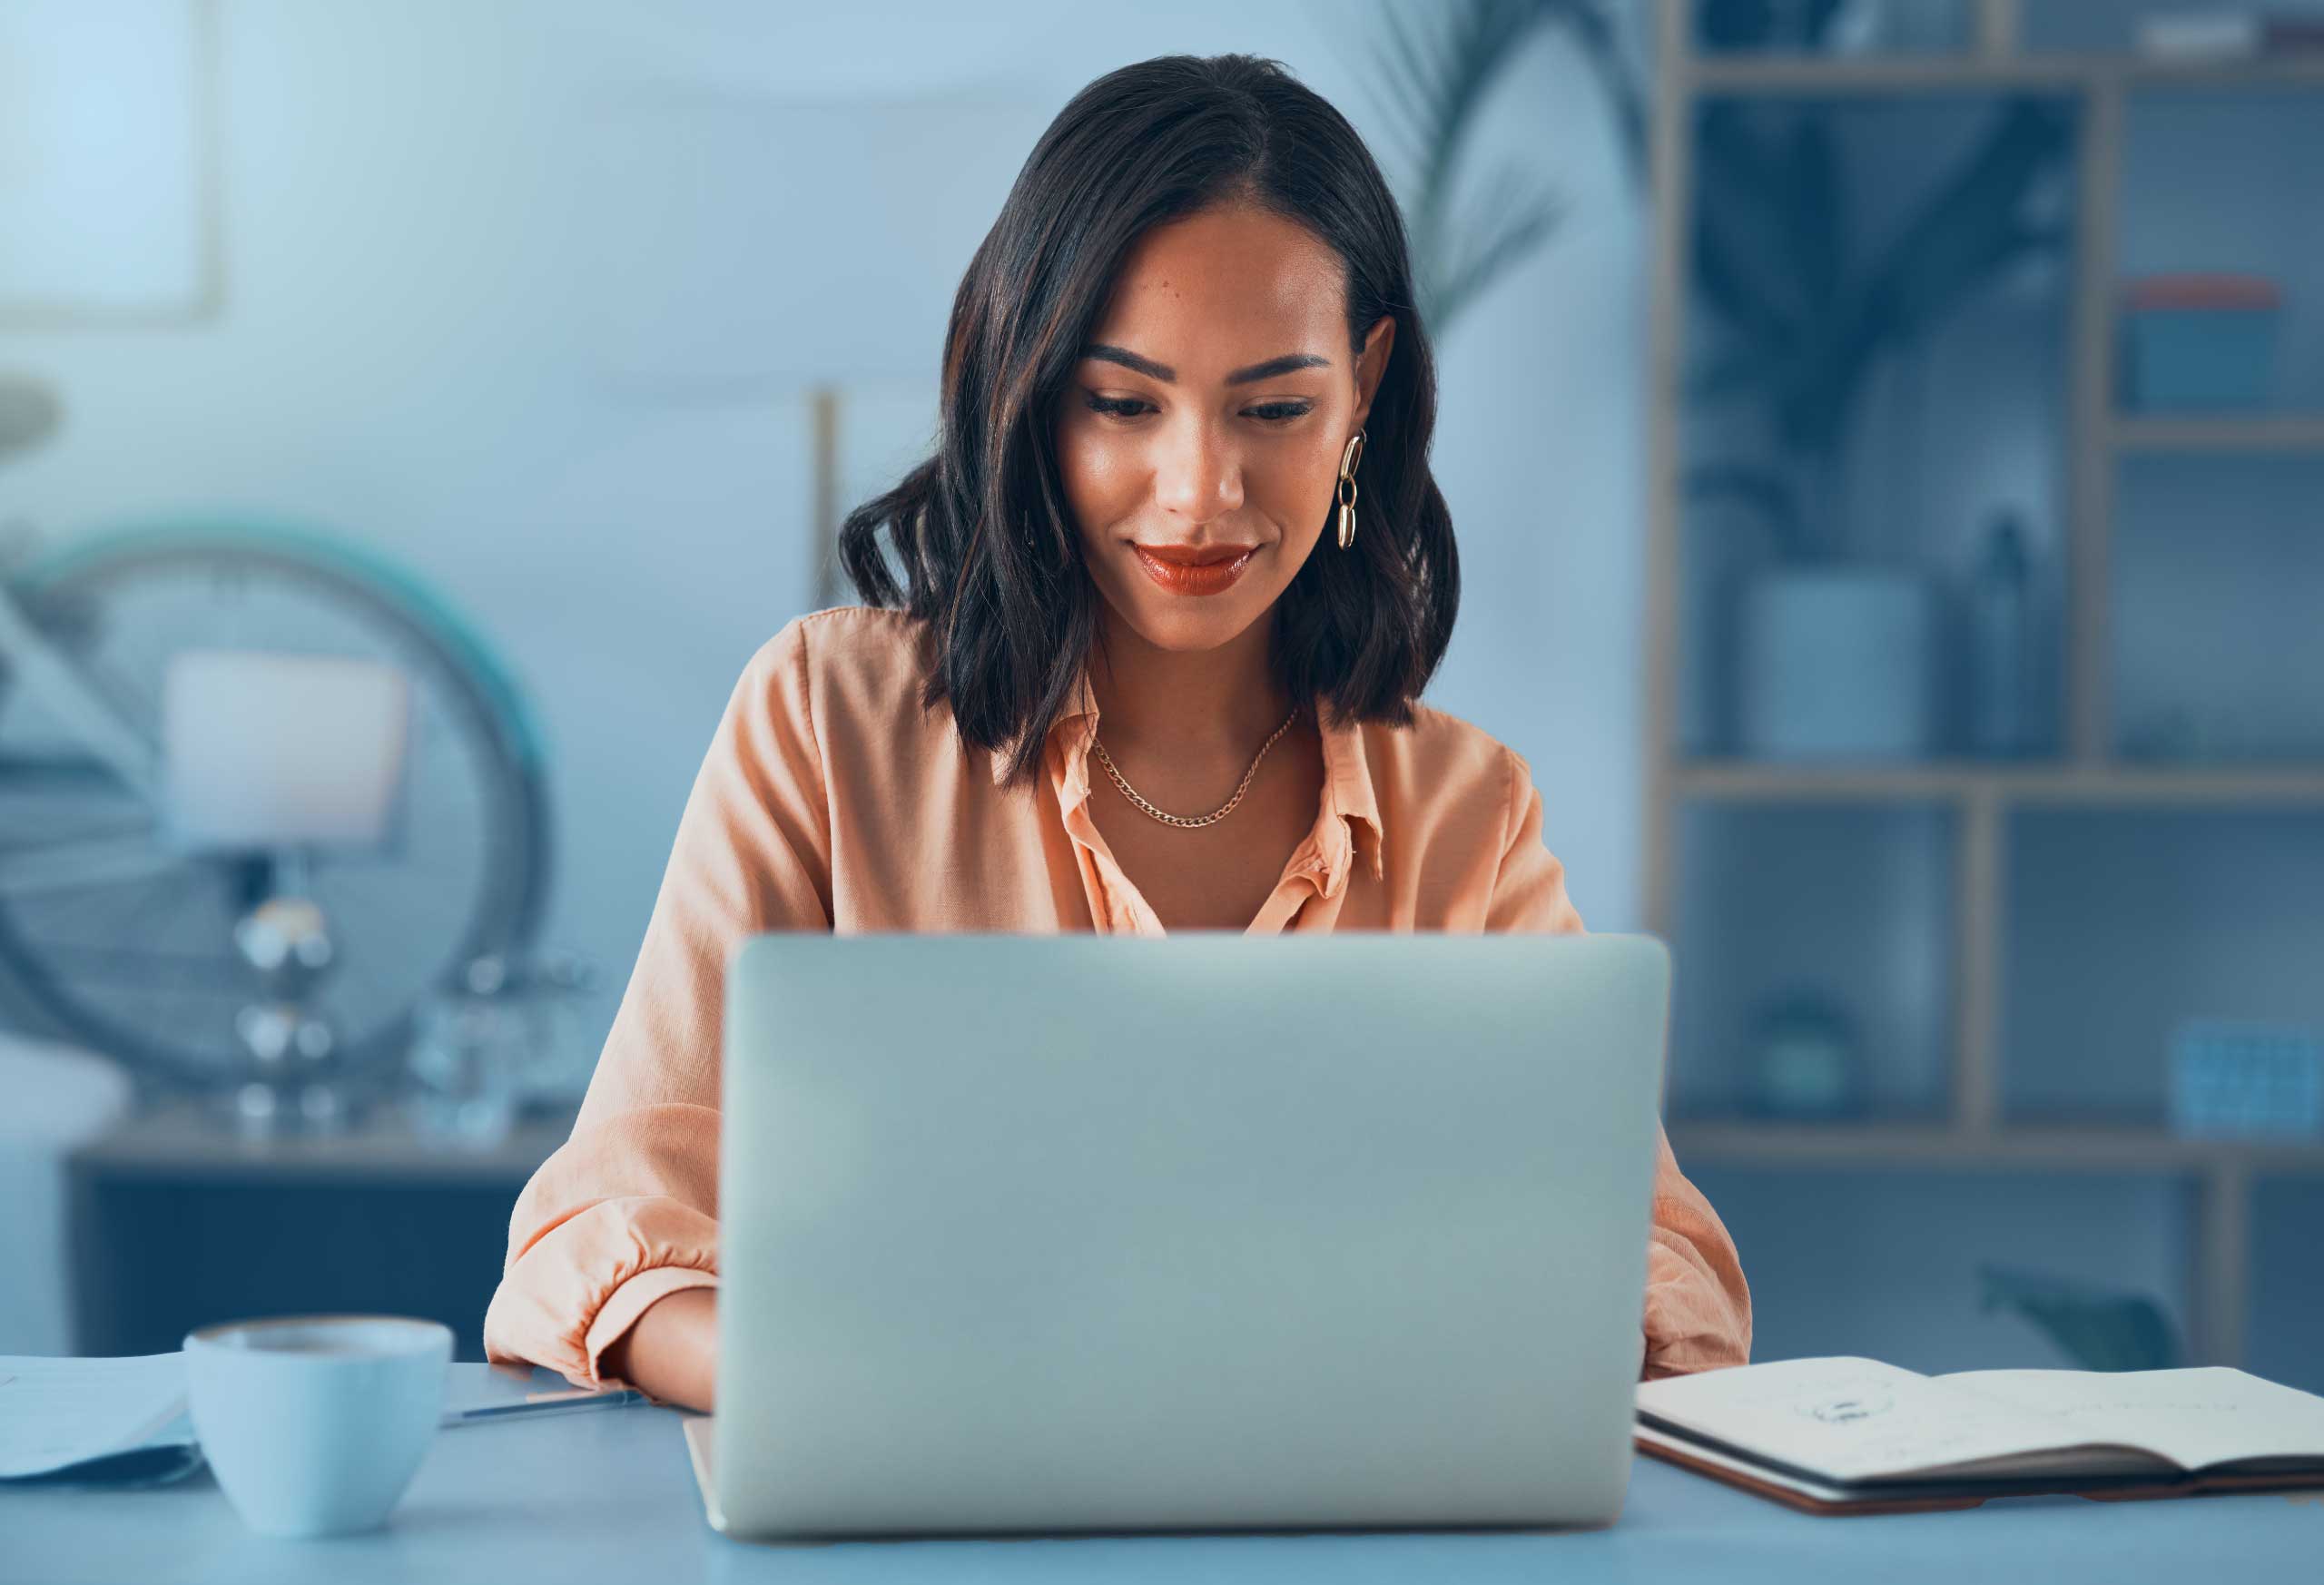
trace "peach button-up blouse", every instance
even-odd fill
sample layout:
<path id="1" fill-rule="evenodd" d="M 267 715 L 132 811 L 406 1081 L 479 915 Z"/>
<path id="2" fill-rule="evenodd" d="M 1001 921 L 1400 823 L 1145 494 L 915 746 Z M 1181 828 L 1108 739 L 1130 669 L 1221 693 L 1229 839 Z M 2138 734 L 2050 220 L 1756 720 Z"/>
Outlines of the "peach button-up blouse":
<path id="1" fill-rule="evenodd" d="M 692 789 L 636 963 L 569 1139 L 539 1167 L 515 1205 L 505 1275 L 485 1320 L 488 1358 L 540 1363 L 595 1386 L 604 1353 L 660 1297 L 716 1282 L 721 1008 L 728 955 L 747 935 L 772 930 L 1164 933 L 1156 914 L 1117 863 L 1091 816 L 1088 749 L 1098 721 L 1087 674 L 1044 744 L 1046 774 L 1035 789 L 1003 787 L 1004 754 L 967 744 L 945 707 L 923 713 L 918 693 L 933 652 L 928 624 L 896 611 L 840 606 L 793 620 L 758 651 L 737 683 Z M 1418 704 L 1413 725 L 1323 724 L 1325 779 L 1317 816 L 1246 933 L 1325 930 L 1581 931 L 1559 861 L 1542 845 L 1542 803 L 1523 758 L 1463 721 Z M 1640 1355 L 1645 1378 L 1741 1363 L 1748 1354 L 1750 1300 L 1732 1240 L 1659 1135 Z"/>

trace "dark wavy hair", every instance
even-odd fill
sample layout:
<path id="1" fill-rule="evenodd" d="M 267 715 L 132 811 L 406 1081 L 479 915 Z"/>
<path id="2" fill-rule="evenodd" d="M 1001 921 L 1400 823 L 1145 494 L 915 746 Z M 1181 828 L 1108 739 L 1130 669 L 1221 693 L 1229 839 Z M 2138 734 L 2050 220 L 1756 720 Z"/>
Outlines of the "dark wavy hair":
<path id="1" fill-rule="evenodd" d="M 1395 317 L 1395 343 L 1373 401 L 1359 471 L 1361 527 L 1353 549 L 1312 554 L 1277 602 L 1270 659 L 1295 702 L 1348 718 L 1403 724 L 1448 645 L 1459 599 L 1458 561 L 1449 512 L 1426 464 L 1436 409 L 1433 355 L 1416 311 L 1406 231 L 1392 193 L 1360 136 L 1334 108 L 1272 60 L 1231 54 L 1157 57 L 1110 73 L 1080 90 L 1039 138 L 960 282 L 946 334 L 938 450 L 893 487 L 852 511 L 839 532 L 841 563 L 865 601 L 929 619 L 937 651 L 921 704 L 949 703 L 964 740 L 1009 755 L 1007 781 L 1029 781 L 1098 629 L 1098 601 L 1062 487 L 1049 419 L 1130 248 L 1150 228 L 1226 202 L 1249 202 L 1303 224 L 1344 261 L 1351 350 L 1382 315 Z"/>

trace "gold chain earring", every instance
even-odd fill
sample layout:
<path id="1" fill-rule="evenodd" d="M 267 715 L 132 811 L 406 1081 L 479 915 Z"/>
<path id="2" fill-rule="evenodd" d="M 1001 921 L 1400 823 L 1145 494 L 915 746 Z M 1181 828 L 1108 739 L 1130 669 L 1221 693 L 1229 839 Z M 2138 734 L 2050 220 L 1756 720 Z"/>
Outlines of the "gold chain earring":
<path id="1" fill-rule="evenodd" d="M 1344 551 L 1353 546 L 1355 532 L 1355 504 L 1360 491 L 1354 475 L 1365 446 L 1365 432 L 1361 429 L 1349 439 L 1344 450 L 1337 479 L 1337 545 Z"/>

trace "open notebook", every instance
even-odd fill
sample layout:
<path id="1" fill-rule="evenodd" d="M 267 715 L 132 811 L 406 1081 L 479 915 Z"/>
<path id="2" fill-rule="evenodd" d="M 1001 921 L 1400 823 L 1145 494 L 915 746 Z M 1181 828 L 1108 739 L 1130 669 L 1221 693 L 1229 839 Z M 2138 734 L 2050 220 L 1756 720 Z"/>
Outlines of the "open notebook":
<path id="1" fill-rule="evenodd" d="M 1992 1496 L 2057 1491 L 2107 1498 L 2163 1497 L 2200 1491 L 2324 1486 L 2324 1399 L 2223 1366 L 2127 1373 L 2028 1370 L 1969 1372 L 1930 1377 L 1865 1358 L 1832 1357 L 1775 1362 L 1645 1383 L 1638 1388 L 1636 1439 L 1640 1450 L 1814 1512 L 1857 1512 L 1974 1505 Z"/>

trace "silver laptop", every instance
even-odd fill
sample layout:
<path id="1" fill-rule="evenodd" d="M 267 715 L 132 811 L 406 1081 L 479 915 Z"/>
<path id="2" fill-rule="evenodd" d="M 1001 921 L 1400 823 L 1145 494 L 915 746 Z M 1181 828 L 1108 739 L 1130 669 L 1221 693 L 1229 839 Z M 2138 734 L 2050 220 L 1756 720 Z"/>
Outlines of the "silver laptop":
<path id="1" fill-rule="evenodd" d="M 712 1522 L 732 1535 L 761 1538 L 1167 1530 L 1604 1524 L 1616 1517 L 1627 1482 L 1670 967 L 1660 942 L 1641 936 L 1188 933 L 1167 937 L 769 934 L 745 942 L 730 967 L 725 1020 L 718 1413 L 687 1427 Z"/>

